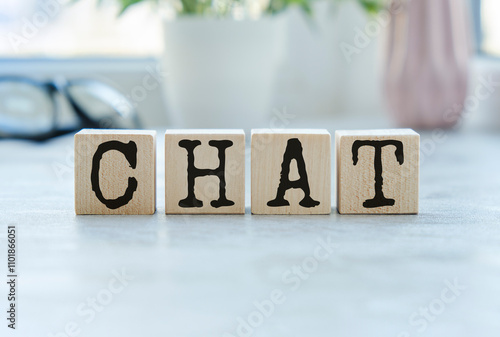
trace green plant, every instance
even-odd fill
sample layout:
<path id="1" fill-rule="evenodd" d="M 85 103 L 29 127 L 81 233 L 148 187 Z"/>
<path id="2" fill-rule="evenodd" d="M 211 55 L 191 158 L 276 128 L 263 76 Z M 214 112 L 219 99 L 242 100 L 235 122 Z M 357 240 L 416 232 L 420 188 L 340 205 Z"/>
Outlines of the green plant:
<path id="1" fill-rule="evenodd" d="M 179 6 L 174 6 L 180 15 L 213 15 L 224 16 L 229 14 L 232 6 L 237 5 L 244 6 L 244 0 L 177 0 Z M 312 14 L 311 3 L 315 0 L 270 0 L 266 8 L 264 8 L 264 12 L 270 14 L 276 14 L 281 12 L 292 6 L 298 6 L 307 14 Z M 387 0 L 331 0 L 335 2 L 342 2 L 355 1 L 368 13 L 373 14 L 379 12 L 384 6 Z M 121 13 L 134 4 L 145 1 L 149 1 L 157 3 L 161 2 L 163 0 L 118 0 L 121 6 Z"/>
<path id="2" fill-rule="evenodd" d="M 367 13 L 371 14 L 375 14 L 377 13 L 384 8 L 387 2 L 388 1 L 382 0 L 357 0 L 360 6 L 364 8 Z"/>

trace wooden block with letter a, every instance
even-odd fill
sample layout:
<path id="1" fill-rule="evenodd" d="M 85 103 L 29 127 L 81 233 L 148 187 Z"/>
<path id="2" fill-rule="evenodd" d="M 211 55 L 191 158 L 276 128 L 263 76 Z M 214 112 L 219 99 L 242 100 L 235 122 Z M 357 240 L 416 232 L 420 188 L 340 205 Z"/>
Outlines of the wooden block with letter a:
<path id="1" fill-rule="evenodd" d="M 156 206 L 156 131 L 127 130 L 83 129 L 75 135 L 75 208 L 76 214 L 154 214 Z"/>
<path id="2" fill-rule="evenodd" d="M 167 214 L 244 214 L 245 210 L 245 135 L 243 130 L 167 130 L 165 134 L 165 210 Z"/>
<path id="3" fill-rule="evenodd" d="M 375 214 L 418 214 L 419 162 L 419 147 L 420 141 L 419 134 L 410 129 L 391 129 L 383 130 L 337 131 L 336 136 L 337 197 L 337 204 L 338 212 L 342 214 L 356 214 L 360 213 Z"/>
<path id="4" fill-rule="evenodd" d="M 257 129 L 252 131 L 251 148 L 251 208 L 253 214 L 329 214 L 331 210 L 331 137 L 327 130 L 312 129 L 284 130 Z"/>

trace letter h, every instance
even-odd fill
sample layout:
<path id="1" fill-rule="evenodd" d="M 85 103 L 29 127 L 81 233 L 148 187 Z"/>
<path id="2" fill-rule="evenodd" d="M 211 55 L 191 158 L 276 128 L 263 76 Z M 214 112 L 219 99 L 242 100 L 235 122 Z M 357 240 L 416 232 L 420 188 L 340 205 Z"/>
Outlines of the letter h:
<path id="1" fill-rule="evenodd" d="M 194 149 L 202 143 L 198 140 L 179 140 L 179 146 L 187 150 L 188 167 L 187 170 L 188 194 L 186 198 L 179 201 L 179 206 L 184 208 L 197 207 L 203 207 L 203 202 L 197 199 L 194 191 L 195 183 L 195 179 L 198 177 L 214 175 L 219 178 L 219 199 L 211 201 L 210 203 L 212 207 L 217 208 L 224 206 L 230 206 L 234 205 L 234 202 L 226 198 L 225 164 L 225 150 L 233 145 L 233 142 L 229 140 L 213 140 L 209 141 L 209 145 L 218 149 L 219 166 L 214 169 L 200 169 L 194 166 Z"/>

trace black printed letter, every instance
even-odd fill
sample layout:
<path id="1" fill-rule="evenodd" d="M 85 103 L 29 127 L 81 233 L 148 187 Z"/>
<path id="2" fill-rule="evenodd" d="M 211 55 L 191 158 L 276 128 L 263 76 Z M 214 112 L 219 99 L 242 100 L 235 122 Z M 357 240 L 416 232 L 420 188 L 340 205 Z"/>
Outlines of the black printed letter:
<path id="1" fill-rule="evenodd" d="M 137 162 L 137 146 L 135 142 L 131 141 L 127 144 L 117 141 L 108 141 L 99 145 L 93 157 L 91 176 L 91 181 L 92 189 L 95 193 L 98 199 L 110 209 L 116 209 L 127 204 L 133 197 L 133 193 L 136 191 L 138 183 L 136 179 L 132 177 L 128 177 L 128 185 L 124 195 L 114 199 L 105 199 L 102 194 L 99 184 L 99 176 L 100 162 L 104 153 L 111 150 L 116 150 L 123 153 L 132 168 L 135 169 Z"/>
<path id="2" fill-rule="evenodd" d="M 196 199 L 194 190 L 195 182 L 195 178 L 203 176 L 213 175 L 219 177 L 219 199 L 211 201 L 211 207 L 218 208 L 224 206 L 230 206 L 234 205 L 234 202 L 226 198 L 225 166 L 225 150 L 233 145 L 233 142 L 229 140 L 213 140 L 209 141 L 209 145 L 218 148 L 219 166 L 214 169 L 199 169 L 194 166 L 194 149 L 202 143 L 198 140 L 185 140 L 179 141 L 179 146 L 184 148 L 187 150 L 188 166 L 187 172 L 188 188 L 188 194 L 186 198 L 179 201 L 179 206 L 184 208 L 195 207 L 203 207 L 203 201 Z"/>
<path id="3" fill-rule="evenodd" d="M 289 206 L 289 202 L 284 197 L 287 190 L 291 188 L 298 188 L 302 189 L 305 195 L 303 199 L 298 204 L 307 208 L 315 207 L 321 203 L 310 198 L 310 191 L 304 159 L 302 153 L 302 145 L 298 138 L 293 138 L 288 140 L 286 149 L 283 158 L 280 181 L 277 191 L 277 194 L 275 199 L 268 202 L 267 206 L 272 207 Z M 294 181 L 290 181 L 289 178 L 290 166 L 292 159 L 295 159 L 297 163 L 298 171 L 300 178 Z"/>
<path id="4" fill-rule="evenodd" d="M 383 183 L 382 170 L 383 172 L 382 163 L 382 148 L 386 146 L 392 145 L 396 147 L 395 155 L 400 165 L 404 164 L 403 142 L 395 140 L 373 141 L 362 141 L 358 140 L 353 143 L 352 149 L 353 163 L 355 166 L 358 161 L 358 151 L 361 146 L 369 146 L 374 147 L 375 151 L 374 159 L 375 179 L 375 198 L 364 201 L 363 206 L 366 208 L 373 208 L 385 206 L 392 206 L 395 204 L 395 200 L 385 198 L 382 189 Z"/>

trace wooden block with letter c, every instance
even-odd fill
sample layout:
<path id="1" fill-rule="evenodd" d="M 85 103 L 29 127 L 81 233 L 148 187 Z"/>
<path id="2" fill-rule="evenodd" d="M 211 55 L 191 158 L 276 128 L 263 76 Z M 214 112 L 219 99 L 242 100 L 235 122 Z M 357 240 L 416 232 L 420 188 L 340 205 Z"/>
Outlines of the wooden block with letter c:
<path id="1" fill-rule="evenodd" d="M 156 132 L 143 130 L 127 130 L 83 129 L 75 135 L 75 214 L 154 214 L 156 207 Z"/>

